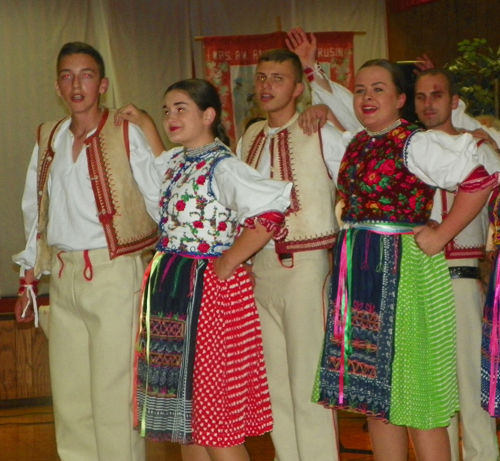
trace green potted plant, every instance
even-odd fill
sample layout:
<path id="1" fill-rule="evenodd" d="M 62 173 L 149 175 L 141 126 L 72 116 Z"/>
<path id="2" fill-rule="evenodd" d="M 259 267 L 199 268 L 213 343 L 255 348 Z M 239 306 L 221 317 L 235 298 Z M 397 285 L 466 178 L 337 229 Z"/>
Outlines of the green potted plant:
<path id="1" fill-rule="evenodd" d="M 468 112 L 474 116 L 487 114 L 499 117 L 499 90 L 500 68 L 500 47 L 494 51 L 487 43 L 485 39 L 474 38 L 473 40 L 464 40 L 458 43 L 458 50 L 461 54 L 456 60 L 446 66 L 455 76 L 459 89 L 460 96 L 467 105 Z"/>

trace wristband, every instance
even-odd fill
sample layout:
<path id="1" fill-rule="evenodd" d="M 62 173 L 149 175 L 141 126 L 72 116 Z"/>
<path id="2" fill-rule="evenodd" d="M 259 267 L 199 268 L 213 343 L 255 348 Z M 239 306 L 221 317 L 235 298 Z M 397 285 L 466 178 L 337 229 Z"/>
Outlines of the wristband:
<path id="1" fill-rule="evenodd" d="M 323 70 L 321 68 L 320 64 L 316 61 L 314 65 L 314 67 L 306 66 L 303 69 L 304 72 L 308 81 L 310 82 L 314 81 L 316 73 L 317 74 L 323 74 Z"/>
<path id="2" fill-rule="evenodd" d="M 314 81 L 314 69 L 308 66 L 303 68 L 304 72 L 308 81 L 310 82 Z"/>
<path id="3" fill-rule="evenodd" d="M 18 292 L 18 295 L 22 295 L 29 287 L 31 287 L 36 296 L 38 293 L 38 288 L 39 280 L 35 280 L 28 284 L 26 281 L 26 279 L 21 277 L 20 280 L 20 284 Z"/>

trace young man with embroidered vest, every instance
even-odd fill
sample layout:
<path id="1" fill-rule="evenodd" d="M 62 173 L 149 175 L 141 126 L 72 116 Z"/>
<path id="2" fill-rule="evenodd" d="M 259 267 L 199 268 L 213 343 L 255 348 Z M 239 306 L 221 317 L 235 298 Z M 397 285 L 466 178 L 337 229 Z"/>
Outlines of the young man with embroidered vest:
<path id="1" fill-rule="evenodd" d="M 256 96 L 260 109 L 267 114 L 267 120 L 255 123 L 249 127 L 238 145 L 238 155 L 265 176 L 293 182 L 292 202 L 284 223 L 289 233 L 284 241 L 269 244 L 253 257 L 253 272 L 255 276 L 255 295 L 262 325 L 264 349 L 274 421 L 272 436 L 278 461 L 330 461 L 338 459 L 334 413 L 311 403 L 313 384 L 324 331 L 324 312 L 326 308 L 325 287 L 329 270 L 329 250 L 334 244 L 337 227 L 334 211 L 334 185 L 331 172 L 336 172 L 344 151 L 341 132 L 332 125 L 327 125 L 314 136 L 305 136 L 297 122 L 296 100 L 303 92 L 302 67 L 296 54 L 286 50 L 269 50 L 262 54 L 257 65 L 255 83 Z"/>
<path id="2" fill-rule="evenodd" d="M 140 291 L 144 268 L 141 253 L 157 241 L 156 209 L 159 196 L 159 185 L 153 166 L 154 156 L 141 130 L 127 122 L 120 126 L 114 125 L 114 112 L 99 105 L 100 95 L 105 93 L 108 87 L 103 60 L 98 51 L 85 43 L 71 42 L 62 47 L 58 56 L 56 90 L 71 112 L 70 116 L 57 122 L 44 123 L 39 128 L 37 141 L 29 166 L 22 203 L 27 241 L 26 249 L 12 258 L 21 266 L 21 287 L 15 315 L 19 322 L 32 321 L 34 313 L 26 303 L 41 274 L 51 274 L 50 287 L 49 355 L 58 454 L 62 461 L 141 461 L 145 459 L 144 442 L 133 428 L 132 389 L 133 348 L 136 334 Z M 163 150 L 161 138 L 152 136 L 159 143 L 152 148 L 156 152 Z"/>
<path id="3" fill-rule="evenodd" d="M 484 299 L 480 278 L 478 258 L 483 258 L 489 224 L 487 208 L 485 206 L 477 217 L 445 247 L 445 256 L 448 262 L 455 298 L 457 329 L 457 370 L 460 406 L 460 413 L 453 418 L 448 428 L 452 452 L 452 461 L 459 461 L 459 421 L 461 428 L 464 461 L 496 461 L 499 456 L 498 442 L 496 432 L 496 423 L 480 405 L 481 386 L 480 369 L 482 314 Z M 418 75 L 415 85 L 415 109 L 419 119 L 427 129 L 440 130 L 452 135 L 461 134 L 452 124 L 452 110 L 457 108 L 459 99 L 457 86 L 452 77 L 446 70 L 428 69 Z M 453 202 L 454 194 L 443 190 L 438 190 L 435 196 L 431 219 L 440 222 L 446 218 Z M 486 167 L 492 162 L 498 164 L 498 158 L 490 144 L 481 140 L 478 144 L 478 155 L 483 156 Z"/>

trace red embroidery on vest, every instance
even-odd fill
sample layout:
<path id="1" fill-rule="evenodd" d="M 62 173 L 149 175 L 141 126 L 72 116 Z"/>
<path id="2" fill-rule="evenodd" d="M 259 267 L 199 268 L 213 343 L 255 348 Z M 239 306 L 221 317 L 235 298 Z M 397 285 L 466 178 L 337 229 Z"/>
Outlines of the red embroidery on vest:
<path id="1" fill-rule="evenodd" d="M 246 164 L 257 166 L 259 158 L 256 156 L 260 156 L 265 140 L 265 135 L 262 129 L 256 136 L 253 141 L 248 152 L 247 158 L 245 160 Z"/>
<path id="2" fill-rule="evenodd" d="M 65 119 L 62 119 L 55 125 L 50 134 L 46 148 L 42 154 L 38 171 L 37 185 L 38 195 L 37 193 L 38 210 L 42 209 L 41 208 L 41 202 L 43 190 L 44 189 L 52 161 L 53 161 L 55 154 L 54 150 L 52 148 L 52 141 L 55 133 L 60 125 Z M 40 132 L 41 125 L 39 129 Z"/>
<path id="3" fill-rule="evenodd" d="M 294 187 L 292 189 L 290 199 L 291 197 L 291 204 L 286 214 L 294 213 L 298 212 L 301 208 L 298 197 L 298 186 L 294 178 L 293 170 L 289 153 L 291 149 L 288 130 L 285 129 L 277 133 L 276 137 L 277 150 L 278 150 L 277 154 L 279 165 L 279 169 L 281 172 L 281 180 L 292 182 Z M 272 149 L 271 154 L 272 158 L 277 157 Z"/>

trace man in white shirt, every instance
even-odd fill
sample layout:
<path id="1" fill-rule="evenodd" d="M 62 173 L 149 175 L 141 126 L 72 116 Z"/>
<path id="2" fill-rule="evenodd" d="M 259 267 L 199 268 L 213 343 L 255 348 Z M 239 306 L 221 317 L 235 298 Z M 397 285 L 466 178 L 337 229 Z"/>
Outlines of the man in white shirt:
<path id="1" fill-rule="evenodd" d="M 61 47 L 57 62 L 57 92 L 72 114 L 61 121 L 44 123 L 39 128 L 38 139 L 29 166 L 23 198 L 23 207 L 27 247 L 12 259 L 21 266 L 21 293 L 16 306 L 16 317 L 19 322 L 31 321 L 35 315 L 28 305 L 28 296 L 42 274 L 51 273 L 50 290 L 49 354 L 58 453 L 62 461 L 141 461 L 145 459 L 144 442 L 133 428 L 132 402 L 133 386 L 132 375 L 134 345 L 138 315 L 140 290 L 144 268 L 141 253 L 157 241 L 156 211 L 159 193 L 159 183 L 153 167 L 154 156 L 141 130 L 131 124 L 115 125 L 112 111 L 99 106 L 99 98 L 108 88 L 103 59 L 97 50 L 82 42 L 70 42 Z M 162 150 L 160 146 L 153 146 L 156 153 Z"/>
<path id="2" fill-rule="evenodd" d="M 459 422 L 462 429 L 463 461 L 494 461 L 498 459 L 499 453 L 495 419 L 491 417 L 480 405 L 481 397 L 480 361 L 481 351 L 482 314 L 484 299 L 480 278 L 478 258 L 483 257 L 489 225 L 487 210 L 485 206 L 478 216 L 445 247 L 445 256 L 448 262 L 455 298 L 457 326 L 457 370 L 460 406 L 460 413 L 453 418 L 448 428 L 453 461 L 459 461 Z M 415 85 L 415 109 L 419 119 L 427 129 L 439 130 L 451 135 L 461 134 L 454 126 L 452 120 L 452 111 L 458 107 L 459 99 L 457 86 L 451 74 L 445 70 L 427 69 L 418 75 Z M 439 222 L 446 216 L 452 205 L 454 195 L 449 192 L 437 190 L 431 218 Z M 499 160 L 489 143 L 481 142 L 478 148 L 478 154 L 482 158 L 487 169 L 491 161 L 495 163 Z"/>
<path id="3" fill-rule="evenodd" d="M 334 187 L 331 176 L 336 175 L 344 150 L 340 131 L 331 125 L 327 125 L 314 136 L 304 135 L 297 121 L 296 101 L 303 91 L 302 70 L 298 56 L 286 50 L 271 50 L 262 54 L 256 69 L 255 85 L 257 101 L 261 110 L 267 113 L 267 120 L 255 123 L 249 127 L 238 145 L 238 153 L 244 161 L 255 168 L 264 176 L 293 182 L 292 203 L 286 215 L 285 224 L 288 234 L 283 240 L 268 245 L 254 256 L 253 269 L 256 278 L 255 295 L 262 326 L 264 348 L 274 421 L 272 436 L 278 461 L 332 461 L 338 459 L 338 453 L 334 413 L 311 402 L 313 384 L 322 345 L 326 307 L 325 288 L 328 284 L 329 264 L 329 249 L 333 246 L 337 226 L 334 214 Z"/>

